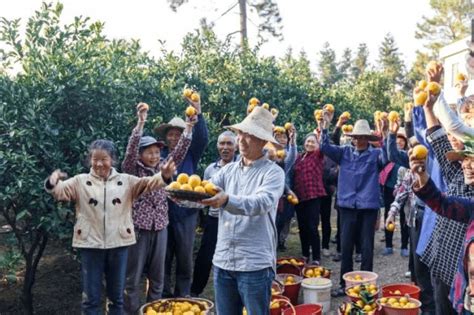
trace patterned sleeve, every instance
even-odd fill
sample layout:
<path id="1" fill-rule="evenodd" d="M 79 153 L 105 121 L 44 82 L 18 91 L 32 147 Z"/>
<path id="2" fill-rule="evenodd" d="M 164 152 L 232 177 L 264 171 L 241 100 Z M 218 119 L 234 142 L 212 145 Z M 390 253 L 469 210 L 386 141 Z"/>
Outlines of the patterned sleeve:
<path id="1" fill-rule="evenodd" d="M 177 168 L 182 163 L 187 153 L 192 141 L 192 133 L 186 134 L 188 133 L 183 132 L 180 138 L 178 143 L 175 148 L 170 154 L 170 155 L 173 159 Z"/>
<path id="2" fill-rule="evenodd" d="M 398 187 L 396 189 L 396 193 L 395 198 L 393 202 L 390 207 L 390 211 L 389 213 L 394 216 L 398 214 L 405 204 L 410 194 L 411 187 L 409 187 L 409 185 L 407 177 L 404 177 L 401 181 L 400 183 L 397 183 Z"/>
<path id="3" fill-rule="evenodd" d="M 462 172 L 462 169 L 460 164 L 456 162 L 450 162 L 445 156 L 447 152 L 452 150 L 452 147 L 449 141 L 446 133 L 443 128 L 440 128 L 430 133 L 430 130 L 427 131 L 427 139 L 431 146 L 434 152 L 436 158 L 440 166 L 442 174 L 448 186 L 452 183 L 452 181 L 458 178 Z"/>
<path id="4" fill-rule="evenodd" d="M 414 192 L 421 200 L 425 202 L 428 207 L 438 214 L 445 217 L 459 222 L 466 223 L 470 222 L 472 208 L 474 210 L 474 199 L 470 199 L 461 197 L 448 197 L 441 193 L 432 180 L 430 179 L 424 186 L 418 189 L 414 188 Z"/>
<path id="5" fill-rule="evenodd" d="M 139 144 L 142 133 L 135 127 L 133 130 L 128 142 L 126 153 L 124 159 L 122 163 L 122 172 L 127 173 L 132 175 L 136 175 L 136 165 L 138 160 L 139 152 Z"/>

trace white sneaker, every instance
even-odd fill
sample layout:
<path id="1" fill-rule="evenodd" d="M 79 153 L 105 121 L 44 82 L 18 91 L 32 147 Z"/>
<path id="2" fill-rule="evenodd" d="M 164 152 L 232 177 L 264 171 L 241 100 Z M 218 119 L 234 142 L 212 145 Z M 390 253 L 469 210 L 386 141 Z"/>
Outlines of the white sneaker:
<path id="1" fill-rule="evenodd" d="M 322 251 L 323 256 L 326 257 L 330 257 L 331 253 L 330 253 L 329 249 L 327 249 L 323 248 Z"/>
<path id="2" fill-rule="evenodd" d="M 405 277 L 407 278 L 411 278 L 411 272 L 409 271 L 405 273 Z"/>

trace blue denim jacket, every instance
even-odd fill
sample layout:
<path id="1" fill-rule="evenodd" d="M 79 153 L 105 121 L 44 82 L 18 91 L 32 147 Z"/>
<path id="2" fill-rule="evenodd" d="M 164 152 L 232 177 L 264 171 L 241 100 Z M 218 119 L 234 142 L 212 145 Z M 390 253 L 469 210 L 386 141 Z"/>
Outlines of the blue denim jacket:
<path id="1" fill-rule="evenodd" d="M 362 152 L 357 151 L 353 146 L 339 146 L 330 144 L 329 136 L 327 130 L 323 130 L 321 146 L 320 147 L 321 151 L 340 166 L 339 172 L 337 194 L 338 207 L 357 209 L 372 209 L 379 210 L 380 206 L 380 195 L 379 172 L 387 162 L 386 150 L 370 147 L 366 150 Z"/>

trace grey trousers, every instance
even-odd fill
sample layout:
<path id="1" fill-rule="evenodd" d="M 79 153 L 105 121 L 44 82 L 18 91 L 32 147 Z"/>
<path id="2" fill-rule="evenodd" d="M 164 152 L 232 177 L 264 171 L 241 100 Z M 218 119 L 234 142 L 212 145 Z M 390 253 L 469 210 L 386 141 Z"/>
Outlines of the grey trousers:
<path id="1" fill-rule="evenodd" d="M 129 247 L 128 262 L 127 266 L 126 279 L 124 298 L 124 309 L 126 314 L 137 314 L 140 306 L 140 294 L 143 290 L 140 285 L 142 275 L 144 274 L 148 280 L 147 302 L 153 301 L 162 298 L 164 283 L 165 257 L 167 242 L 167 228 L 160 231 L 137 230 L 137 243 Z"/>
<path id="2" fill-rule="evenodd" d="M 193 268 L 193 249 L 195 237 L 195 231 L 197 224 L 197 220 L 198 212 L 196 212 L 184 217 L 182 217 L 178 220 L 170 220 L 170 224 L 168 227 L 168 242 L 165 265 L 165 285 L 163 293 L 163 297 L 185 297 L 190 296 L 190 292 L 192 280 Z M 172 269 L 173 261 L 176 256 L 176 273 L 174 291 L 172 289 Z"/>

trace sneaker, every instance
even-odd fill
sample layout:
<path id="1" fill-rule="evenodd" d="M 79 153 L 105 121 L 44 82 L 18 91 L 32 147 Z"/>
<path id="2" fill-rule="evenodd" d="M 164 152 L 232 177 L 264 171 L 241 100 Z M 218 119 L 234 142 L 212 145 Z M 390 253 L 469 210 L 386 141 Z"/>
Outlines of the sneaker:
<path id="1" fill-rule="evenodd" d="M 382 253 L 383 256 L 392 255 L 393 253 L 393 248 L 385 248 L 383 252 Z"/>
<path id="2" fill-rule="evenodd" d="M 355 257 L 355 262 L 360 263 L 362 260 L 361 254 L 356 254 Z"/>
<path id="3" fill-rule="evenodd" d="M 336 262 L 342 261 L 341 260 L 341 254 L 340 252 L 336 252 L 334 255 L 332 260 Z"/>
<path id="4" fill-rule="evenodd" d="M 323 248 L 322 251 L 323 256 L 326 257 L 330 257 L 330 253 L 329 249 Z"/>
<path id="5" fill-rule="evenodd" d="M 340 288 L 335 289 L 331 292 L 331 296 L 336 298 L 337 297 L 341 297 L 346 295 L 345 292 L 345 288 L 341 287 L 338 287 Z"/>
<path id="6" fill-rule="evenodd" d="M 411 278 L 411 272 L 409 271 L 405 273 L 405 278 Z"/>
<path id="7" fill-rule="evenodd" d="M 199 226 L 200 227 L 197 227 L 195 232 L 197 233 L 195 234 L 202 235 L 204 231 L 204 229 L 203 228 Z"/>
<path id="8" fill-rule="evenodd" d="M 320 264 L 321 263 L 317 260 L 313 260 L 310 264 L 310 265 L 314 265 L 319 266 Z"/>
<path id="9" fill-rule="evenodd" d="M 409 252 L 408 249 L 401 249 L 400 254 L 402 257 L 407 257 L 409 256 Z"/>

